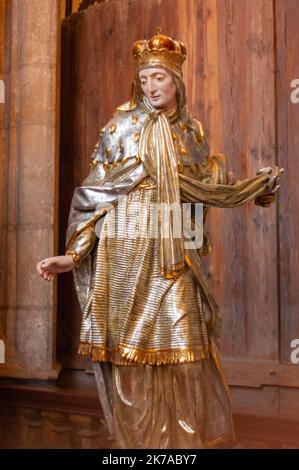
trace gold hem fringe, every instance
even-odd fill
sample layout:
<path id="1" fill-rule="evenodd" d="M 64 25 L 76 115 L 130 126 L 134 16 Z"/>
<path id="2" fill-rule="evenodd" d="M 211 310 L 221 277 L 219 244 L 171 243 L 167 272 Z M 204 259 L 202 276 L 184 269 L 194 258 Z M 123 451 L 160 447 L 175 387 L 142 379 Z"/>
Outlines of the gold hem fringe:
<path id="1" fill-rule="evenodd" d="M 134 347 L 126 345 L 120 345 L 117 350 L 113 350 L 106 347 L 95 346 L 89 343 L 85 343 L 81 342 L 79 346 L 78 353 L 82 355 L 90 355 L 93 362 L 112 362 L 117 365 L 133 365 L 137 363 L 152 365 L 173 364 L 189 363 L 201 360 L 208 360 L 210 351 L 208 346 L 204 346 L 200 348 L 170 349 L 161 350 L 149 349 L 138 349 Z"/>

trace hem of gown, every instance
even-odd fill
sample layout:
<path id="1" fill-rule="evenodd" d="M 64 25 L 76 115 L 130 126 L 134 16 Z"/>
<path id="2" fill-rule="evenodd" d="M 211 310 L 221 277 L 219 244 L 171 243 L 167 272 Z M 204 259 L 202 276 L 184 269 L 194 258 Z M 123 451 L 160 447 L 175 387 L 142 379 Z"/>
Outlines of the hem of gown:
<path id="1" fill-rule="evenodd" d="M 211 440 L 207 440 L 203 441 L 203 444 L 204 448 L 217 448 L 218 445 L 221 445 L 230 442 L 233 444 L 236 443 L 236 437 L 234 433 L 234 432 L 231 433 Z"/>
<path id="2" fill-rule="evenodd" d="M 220 446 L 227 443 L 236 444 L 237 440 L 235 435 L 233 431 L 231 433 L 215 438 L 216 439 L 206 440 L 202 441 L 202 446 L 200 447 L 193 447 L 191 448 L 195 450 L 198 449 L 213 449 L 217 450 L 217 448 L 222 448 L 218 446 Z M 121 445 L 118 441 L 116 437 L 113 437 L 116 447 L 113 448 L 120 449 L 130 449 L 127 447 L 125 447 Z M 191 449 L 188 447 L 177 447 L 173 448 L 170 448 L 175 450 L 182 449 Z M 138 449 L 152 449 L 147 447 L 147 448 L 142 447 Z"/>
<path id="3" fill-rule="evenodd" d="M 120 344 L 117 350 L 105 347 L 96 346 L 92 344 L 84 342 L 81 342 L 79 346 L 78 353 L 81 355 L 90 355 L 93 362 L 112 362 L 117 365 L 135 365 L 139 363 L 141 364 L 156 365 L 179 364 L 192 362 L 209 359 L 210 349 L 208 345 L 199 347 L 189 347 L 162 349 L 140 349 L 130 345 Z"/>

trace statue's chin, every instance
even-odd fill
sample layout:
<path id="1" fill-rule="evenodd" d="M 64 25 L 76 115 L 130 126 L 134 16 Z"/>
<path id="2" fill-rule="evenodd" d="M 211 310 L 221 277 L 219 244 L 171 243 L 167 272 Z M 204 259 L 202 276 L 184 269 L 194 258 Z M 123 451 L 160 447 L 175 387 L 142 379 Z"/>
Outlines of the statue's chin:
<path id="1" fill-rule="evenodd" d="M 151 102 L 151 104 L 154 108 L 159 109 L 163 108 L 164 106 L 160 104 L 154 103 L 156 102 Z"/>

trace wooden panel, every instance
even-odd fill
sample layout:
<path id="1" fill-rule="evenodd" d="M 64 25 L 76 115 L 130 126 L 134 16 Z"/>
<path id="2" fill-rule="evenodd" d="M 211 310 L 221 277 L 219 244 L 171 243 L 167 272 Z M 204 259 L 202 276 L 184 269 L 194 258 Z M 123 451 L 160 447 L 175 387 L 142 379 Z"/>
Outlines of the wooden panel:
<path id="1" fill-rule="evenodd" d="M 297 365 L 281 364 L 273 362 L 261 362 L 257 361 L 253 362 L 247 361 L 224 360 L 224 367 L 230 385 L 260 387 L 263 385 L 276 385 L 297 388 L 299 391 L 299 378 L 298 367 Z"/>
<path id="2" fill-rule="evenodd" d="M 234 414 L 234 421 L 238 443 L 235 449 L 299 449 L 299 443 L 298 436 L 299 430 L 299 426 L 298 422 L 287 419 L 276 418 L 261 416 L 253 416 L 242 414 Z"/>
<path id="3" fill-rule="evenodd" d="M 257 9 L 255 3 L 246 0 L 230 1 L 213 0 L 186 2 L 182 0 L 175 3 L 180 7 L 176 17 L 176 30 L 189 46 L 192 56 L 187 67 L 187 81 L 190 104 L 206 125 L 211 151 L 225 153 L 232 168 L 240 179 L 255 175 L 256 169 L 275 164 L 275 95 L 273 75 L 274 65 L 274 42 L 272 0 L 261 0 Z M 277 360 L 278 324 L 276 238 L 276 206 L 267 210 L 251 205 L 242 208 L 225 210 L 213 209 L 210 215 L 210 226 L 214 252 L 210 257 L 209 268 L 212 286 L 224 317 L 223 354 L 227 357 L 241 359 Z"/>
<path id="4" fill-rule="evenodd" d="M 58 386 L 46 386 L 42 387 L 11 384 L 0 384 L 0 391 L 1 404 L 0 409 L 0 421 L 1 425 L 0 440 L 0 448 L 73 448 L 110 448 L 114 445 L 107 437 L 107 429 L 103 424 L 103 416 L 100 408 L 93 376 L 76 371 L 62 373 Z M 281 414 L 279 410 L 279 391 L 277 387 L 265 387 L 261 390 L 243 389 L 241 399 L 238 393 L 238 402 L 234 408 L 233 416 L 237 439 L 237 448 L 298 448 L 299 425 L 298 420 L 298 391 L 293 391 L 293 400 L 287 389 L 281 391 L 293 406 Z M 252 414 L 252 401 L 258 403 L 254 414 Z"/>
<path id="5" fill-rule="evenodd" d="M 264 386 L 259 388 L 231 386 L 231 393 L 234 413 L 246 413 L 257 416 L 260 415 L 287 419 L 290 421 L 299 421 L 299 407 L 298 409 L 299 392 L 299 388 L 292 388 L 276 386 Z"/>
<path id="6" fill-rule="evenodd" d="M 250 413 L 256 415 L 260 415 L 277 416 L 279 413 L 279 387 L 272 386 L 268 386 L 257 388 L 252 388 L 251 386 L 245 387 L 231 386 L 232 406 L 234 413 Z M 252 407 L 254 402 L 254 408 Z"/>
<path id="7" fill-rule="evenodd" d="M 299 251 L 298 247 L 299 233 L 299 203 L 297 177 L 299 169 L 298 160 L 299 136 L 299 103 L 295 104 L 290 100 L 291 89 L 291 82 L 295 79 L 299 79 L 298 62 L 299 40 L 298 30 L 299 18 L 299 0 L 277 0 L 276 5 L 277 43 L 277 114 L 278 124 L 277 131 L 278 157 L 279 165 L 285 168 L 285 173 L 281 183 L 281 188 L 279 200 L 279 257 L 280 263 L 279 267 L 280 273 L 280 306 L 281 334 L 280 338 L 281 358 L 282 362 L 290 362 L 290 355 L 291 351 L 290 344 L 292 339 L 299 338 Z"/>
<path id="8" fill-rule="evenodd" d="M 210 12 L 204 0 L 177 0 L 175 3 L 175 38 L 183 42 L 187 48 L 187 58 L 183 67 L 184 79 L 187 92 L 188 106 L 190 110 L 202 123 L 207 135 L 208 139 L 210 134 L 208 126 L 209 103 L 204 102 L 206 97 L 204 90 L 208 83 L 207 76 L 207 65 L 206 61 L 207 51 L 207 45 L 206 22 Z"/>
<path id="9" fill-rule="evenodd" d="M 215 141 L 229 158 L 231 166 L 237 175 L 242 179 L 254 175 L 258 168 L 275 164 L 275 99 L 273 76 L 274 65 L 272 1 L 260 1 L 258 11 L 255 3 L 246 1 L 238 2 L 218 2 L 218 63 L 220 86 L 219 90 L 221 125 L 213 124 L 215 129 L 222 128 L 221 142 L 216 136 Z M 218 248 L 223 251 L 223 263 L 219 264 L 217 246 L 212 265 L 212 280 L 216 272 L 216 292 L 219 292 L 219 300 L 224 315 L 224 354 L 236 358 L 264 360 L 278 360 L 278 324 L 276 236 L 276 206 L 266 209 L 251 204 L 244 207 L 228 211 L 220 216 L 223 229 L 221 233 L 222 242 Z M 215 218 L 213 225 L 213 234 L 219 234 L 219 220 Z M 219 235 L 214 240 L 219 241 Z"/>

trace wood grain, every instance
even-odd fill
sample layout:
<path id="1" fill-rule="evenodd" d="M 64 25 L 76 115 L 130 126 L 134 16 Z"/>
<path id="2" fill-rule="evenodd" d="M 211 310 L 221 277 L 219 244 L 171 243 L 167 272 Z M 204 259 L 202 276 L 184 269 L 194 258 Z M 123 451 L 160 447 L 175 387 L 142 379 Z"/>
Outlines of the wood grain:
<path id="1" fill-rule="evenodd" d="M 299 201 L 297 179 L 298 170 L 299 126 L 299 103 L 295 104 L 291 102 L 290 95 L 292 91 L 291 82 L 295 79 L 299 79 L 298 59 L 299 43 L 298 27 L 299 17 L 299 3 L 295 0 L 277 0 L 276 5 L 277 45 L 277 79 L 276 86 L 277 120 L 277 160 L 279 165 L 285 168 L 285 173 L 281 181 L 281 188 L 278 207 L 279 239 L 277 256 L 279 261 L 280 327 L 280 340 L 281 362 L 290 362 L 290 355 L 291 351 L 290 344 L 293 338 L 299 338 L 299 251 L 298 247 L 299 233 Z"/>

